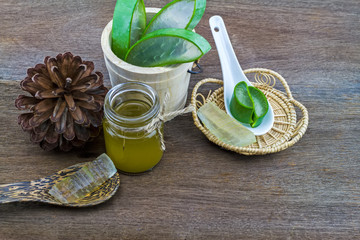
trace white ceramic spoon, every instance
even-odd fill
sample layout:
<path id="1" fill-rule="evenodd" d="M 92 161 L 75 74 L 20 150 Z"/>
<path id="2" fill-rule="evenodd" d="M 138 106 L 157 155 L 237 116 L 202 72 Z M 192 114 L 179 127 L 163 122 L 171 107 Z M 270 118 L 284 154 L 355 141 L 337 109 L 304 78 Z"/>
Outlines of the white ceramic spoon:
<path id="1" fill-rule="evenodd" d="M 233 117 L 230 111 L 230 103 L 233 93 L 235 85 L 239 82 L 244 81 L 249 85 L 253 86 L 252 85 L 245 75 L 237 59 L 231 44 L 223 19 L 219 16 L 212 16 L 209 21 L 211 30 L 218 52 L 219 57 L 220 59 L 223 76 L 224 86 L 224 100 L 226 112 Z M 253 128 L 248 124 L 240 123 L 253 132 L 256 135 L 262 135 L 268 132 L 272 128 L 274 121 L 274 116 L 273 109 L 269 103 L 269 109 L 262 122 L 258 127 Z"/>

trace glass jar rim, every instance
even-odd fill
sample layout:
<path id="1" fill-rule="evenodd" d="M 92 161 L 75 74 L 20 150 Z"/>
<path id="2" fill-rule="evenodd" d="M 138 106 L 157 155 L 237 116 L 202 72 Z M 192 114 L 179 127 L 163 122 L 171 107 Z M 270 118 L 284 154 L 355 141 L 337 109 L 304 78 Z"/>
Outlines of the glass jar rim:
<path id="1" fill-rule="evenodd" d="M 120 124 L 120 125 L 124 124 L 127 126 L 134 126 L 144 125 L 148 124 L 151 120 L 159 114 L 160 110 L 160 104 L 158 95 L 155 89 L 148 85 L 144 83 L 140 82 L 124 82 L 126 83 L 121 83 L 111 88 L 105 97 L 104 110 L 105 117 L 114 123 Z M 134 92 L 143 94 L 148 97 L 151 101 L 151 105 L 150 109 L 143 114 L 136 116 L 132 117 L 124 116 L 119 115 L 113 108 L 113 101 L 118 97 L 123 94 L 130 93 L 134 93 Z"/>

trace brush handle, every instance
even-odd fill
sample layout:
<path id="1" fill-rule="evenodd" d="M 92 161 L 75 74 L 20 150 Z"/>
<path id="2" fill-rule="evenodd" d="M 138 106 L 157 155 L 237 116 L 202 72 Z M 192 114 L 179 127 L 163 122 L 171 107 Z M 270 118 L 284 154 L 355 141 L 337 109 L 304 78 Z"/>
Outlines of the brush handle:
<path id="1" fill-rule="evenodd" d="M 38 195 L 37 191 L 39 191 L 36 187 L 36 182 L 27 181 L 25 182 L 21 182 L 9 184 L 0 185 L 0 204 L 5 203 L 15 202 L 34 201 L 38 201 Z"/>

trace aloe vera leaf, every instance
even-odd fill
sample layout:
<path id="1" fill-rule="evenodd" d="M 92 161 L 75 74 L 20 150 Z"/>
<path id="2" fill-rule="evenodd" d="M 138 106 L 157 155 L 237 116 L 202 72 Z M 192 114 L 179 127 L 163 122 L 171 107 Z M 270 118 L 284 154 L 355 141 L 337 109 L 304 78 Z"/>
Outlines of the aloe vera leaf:
<path id="1" fill-rule="evenodd" d="M 219 108 L 216 104 L 212 102 L 208 102 L 202 106 L 198 109 L 197 114 L 200 119 L 207 129 L 220 140 L 227 144 L 239 147 L 247 146 L 257 141 L 256 140 L 255 135 L 249 130 L 243 126 L 237 121 L 231 117 Z"/>
<path id="2" fill-rule="evenodd" d="M 140 39 L 143 32 L 146 26 L 146 19 L 145 6 L 143 0 L 118 0 L 115 7 L 113 19 L 112 36 L 112 50 L 119 58 L 124 59 L 126 54 L 130 47 Z"/>
<path id="3" fill-rule="evenodd" d="M 266 97 L 261 90 L 252 86 L 248 86 L 248 88 L 250 95 L 251 98 L 254 103 L 254 113 L 252 117 L 253 121 L 251 124 L 252 127 L 256 127 L 260 125 L 263 119 L 268 111 L 269 106 Z"/>
<path id="4" fill-rule="evenodd" d="M 230 102 L 230 111 L 234 118 L 243 123 L 247 123 L 249 124 L 253 122 L 254 104 L 250 96 L 246 82 L 242 81 L 243 82 L 240 82 L 235 86 L 232 98 Z"/>
<path id="5" fill-rule="evenodd" d="M 170 28 L 178 28 L 190 30 L 194 29 L 201 19 L 205 11 L 206 5 L 206 0 L 174 0 L 162 8 L 151 20 L 145 30 L 143 35 L 148 34 L 159 29 Z"/>
<path id="6" fill-rule="evenodd" d="M 162 66 L 179 63 L 191 62 L 200 58 L 211 49 L 211 47 L 207 40 L 198 34 L 188 30 L 171 28 L 169 29 L 160 29 L 146 35 L 130 48 L 125 57 L 125 61 L 134 65 L 145 67 L 153 67 Z"/>

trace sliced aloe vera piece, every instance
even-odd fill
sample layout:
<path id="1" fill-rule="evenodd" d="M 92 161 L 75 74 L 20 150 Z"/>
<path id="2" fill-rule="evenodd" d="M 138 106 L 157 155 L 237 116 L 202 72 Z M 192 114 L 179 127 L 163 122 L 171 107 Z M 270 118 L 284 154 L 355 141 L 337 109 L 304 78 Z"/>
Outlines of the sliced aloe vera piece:
<path id="1" fill-rule="evenodd" d="M 243 123 L 247 123 L 249 124 L 253 122 L 253 118 L 252 118 L 254 111 L 253 102 L 250 96 L 246 82 L 242 81 L 243 82 L 240 82 L 235 86 L 234 91 L 232 98 L 230 102 L 230 111 L 234 118 Z"/>
<path id="2" fill-rule="evenodd" d="M 152 19 L 149 23 L 144 32 L 144 35 L 150 33 L 159 29 L 170 28 L 180 28 L 190 30 L 194 29 L 201 19 L 205 11 L 206 5 L 206 0 L 174 0 L 161 9 Z"/>
<path id="3" fill-rule="evenodd" d="M 230 145 L 241 147 L 248 146 L 256 141 L 255 135 L 249 130 L 243 126 L 237 121 L 231 117 L 219 108 L 216 104 L 212 102 L 208 102 L 198 109 L 197 114 L 200 119 L 207 129 L 220 140 Z"/>
<path id="4" fill-rule="evenodd" d="M 140 39 L 143 32 L 146 26 L 146 19 L 145 6 L 143 0 L 118 0 L 115 7 L 113 19 L 112 36 L 112 50 L 119 58 L 124 59 L 125 56 L 130 47 Z"/>
<path id="5" fill-rule="evenodd" d="M 211 47 L 207 40 L 198 34 L 188 30 L 171 28 L 169 29 L 161 29 L 146 35 L 130 48 L 124 60 L 134 65 L 145 67 L 153 67 L 162 66 L 179 63 L 191 62 L 200 58 L 211 49 Z"/>
<path id="6" fill-rule="evenodd" d="M 74 202 L 81 199 L 99 187 L 116 173 L 117 171 L 112 161 L 106 154 L 102 154 L 95 160 L 91 162 L 86 163 L 83 167 L 73 174 L 54 184 L 49 192 L 54 198 L 61 202 L 65 203 Z"/>
<path id="7" fill-rule="evenodd" d="M 268 111 L 269 106 L 266 98 L 262 91 L 252 86 L 248 86 L 248 89 L 253 102 L 254 102 L 254 113 L 252 117 L 253 119 L 253 123 L 251 123 L 252 128 L 253 127 L 256 127 L 260 125 L 264 117 Z"/>

